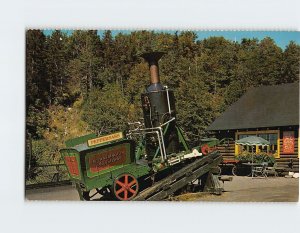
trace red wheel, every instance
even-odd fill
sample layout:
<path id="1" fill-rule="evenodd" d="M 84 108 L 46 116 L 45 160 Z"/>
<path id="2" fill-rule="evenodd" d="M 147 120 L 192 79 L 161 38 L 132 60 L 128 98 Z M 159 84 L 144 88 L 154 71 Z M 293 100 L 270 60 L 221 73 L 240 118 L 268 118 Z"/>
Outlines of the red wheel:
<path id="1" fill-rule="evenodd" d="M 202 146 L 201 149 L 202 154 L 204 155 L 208 154 L 210 147 L 206 144 Z"/>
<path id="2" fill-rule="evenodd" d="M 136 178 L 132 175 L 128 174 L 122 174 L 115 179 L 114 184 L 114 194 L 117 199 L 123 201 L 127 201 L 132 199 L 137 195 L 139 188 L 138 182 Z"/>

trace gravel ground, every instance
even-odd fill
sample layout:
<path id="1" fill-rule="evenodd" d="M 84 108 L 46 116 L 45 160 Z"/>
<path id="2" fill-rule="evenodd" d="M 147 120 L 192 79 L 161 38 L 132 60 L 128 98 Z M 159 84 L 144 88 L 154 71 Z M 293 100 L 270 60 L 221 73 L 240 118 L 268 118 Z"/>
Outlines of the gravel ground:
<path id="1" fill-rule="evenodd" d="M 202 201 L 225 202 L 297 202 L 299 193 L 299 179 L 279 177 L 275 178 L 267 178 L 233 177 L 232 182 L 225 182 L 224 189 L 226 190 L 220 196 L 202 193 L 191 193 L 178 196 L 174 198 L 174 200 L 183 201 Z M 71 186 L 66 186 L 62 187 L 55 187 L 51 188 L 27 190 L 25 200 L 60 200 L 64 201 L 69 200 L 79 200 L 79 196 L 75 188 Z"/>
<path id="2" fill-rule="evenodd" d="M 240 177 L 233 177 L 233 180 L 230 182 L 225 182 L 224 187 L 225 192 L 223 192 L 221 196 L 216 195 L 197 193 L 180 195 L 176 199 L 180 201 L 203 201 L 226 202 L 298 202 L 299 190 L 299 179 L 291 178 L 278 177 L 274 178 L 262 178 Z"/>

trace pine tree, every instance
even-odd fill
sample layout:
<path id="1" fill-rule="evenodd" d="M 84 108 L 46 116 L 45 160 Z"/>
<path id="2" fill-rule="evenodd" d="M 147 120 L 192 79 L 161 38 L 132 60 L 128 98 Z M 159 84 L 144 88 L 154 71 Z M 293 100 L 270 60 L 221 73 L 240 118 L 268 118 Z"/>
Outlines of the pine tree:
<path id="1" fill-rule="evenodd" d="M 89 125 L 91 129 L 99 134 L 106 134 L 117 131 L 121 131 L 125 129 L 128 121 L 129 121 L 129 113 L 130 107 L 127 101 L 123 96 L 121 90 L 119 86 L 115 84 L 107 84 L 103 89 L 99 90 L 95 89 L 91 91 L 89 97 L 85 103 L 84 108 L 83 118 Z"/>
<path id="2" fill-rule="evenodd" d="M 46 108 L 48 105 L 48 92 L 49 84 L 46 71 L 46 66 L 45 62 L 46 52 L 45 54 L 46 48 L 45 44 L 46 38 L 41 30 L 27 30 L 26 33 L 26 128 L 33 138 L 41 138 L 43 131 L 47 126 L 47 115 Z"/>
<path id="3" fill-rule="evenodd" d="M 77 31 L 71 36 L 70 40 L 71 46 L 74 50 L 72 59 L 69 62 L 67 69 L 68 76 L 70 77 L 69 81 L 70 89 L 73 89 L 73 92 L 77 93 L 81 93 L 83 96 L 87 97 L 90 91 L 93 89 L 94 85 L 98 85 L 102 84 L 98 76 L 101 65 L 101 56 L 100 58 L 101 51 L 101 42 L 98 36 L 96 31 L 88 30 L 90 31 Z"/>
<path id="4" fill-rule="evenodd" d="M 278 81 L 281 83 L 287 83 L 299 81 L 299 76 L 300 56 L 300 46 L 296 44 L 292 40 L 286 48 L 283 54 L 283 61 L 282 74 L 282 78 Z"/>
<path id="5" fill-rule="evenodd" d="M 49 88 L 48 92 L 49 104 L 64 104 L 64 102 L 69 102 L 65 99 L 69 98 L 69 93 L 68 95 L 67 88 L 68 78 L 65 69 L 67 65 L 69 58 L 67 47 L 68 43 L 68 37 L 59 30 L 55 30 L 46 40 L 46 44 L 47 48 L 46 52 L 46 58 L 45 63 L 46 61 L 47 72 L 49 83 Z"/>
<path id="6" fill-rule="evenodd" d="M 255 77 L 255 85 L 275 85 L 281 77 L 282 63 L 282 52 L 281 48 L 276 45 L 274 41 L 270 38 L 268 37 L 266 38 L 265 38 L 259 43 L 258 50 L 255 55 L 255 65 L 256 63 L 255 71 L 256 71 L 253 77 L 254 79 Z"/>

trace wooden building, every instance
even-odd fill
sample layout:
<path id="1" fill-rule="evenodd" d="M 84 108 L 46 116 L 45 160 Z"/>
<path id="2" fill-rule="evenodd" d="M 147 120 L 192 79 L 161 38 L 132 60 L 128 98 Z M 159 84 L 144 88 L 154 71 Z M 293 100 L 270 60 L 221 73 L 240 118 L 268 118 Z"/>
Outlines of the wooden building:
<path id="1" fill-rule="evenodd" d="M 213 131 L 218 139 L 226 138 L 232 138 L 236 140 L 252 135 L 256 135 L 264 138 L 270 142 L 270 146 L 264 148 L 258 147 L 255 148 L 256 152 L 264 151 L 275 156 L 278 166 L 283 167 L 290 171 L 299 171 L 299 87 L 299 83 L 291 83 L 274 86 L 262 86 L 251 89 L 244 94 L 238 101 L 234 103 L 207 128 L 207 131 Z M 220 147 L 224 160 L 231 160 L 242 151 L 248 148 L 239 146 L 233 142 L 227 146 Z"/>

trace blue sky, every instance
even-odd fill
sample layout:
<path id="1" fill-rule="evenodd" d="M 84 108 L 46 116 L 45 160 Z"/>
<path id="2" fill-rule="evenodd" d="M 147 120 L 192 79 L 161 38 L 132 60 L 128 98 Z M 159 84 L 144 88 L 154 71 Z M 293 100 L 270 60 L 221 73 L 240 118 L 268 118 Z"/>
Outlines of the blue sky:
<path id="1" fill-rule="evenodd" d="M 244 38 L 251 38 L 249 39 L 256 38 L 260 40 L 266 37 L 271 37 L 275 41 L 277 45 L 283 49 L 288 45 L 290 41 L 293 41 L 300 45 L 300 32 L 294 31 L 195 31 L 198 40 L 202 40 L 214 36 L 222 36 L 229 40 L 240 42 Z M 113 37 L 119 33 L 128 34 L 135 30 L 112 30 Z M 175 30 L 159 30 L 159 32 L 165 32 L 173 34 L 177 31 Z M 52 30 L 44 30 L 45 35 L 50 35 L 52 32 Z M 102 36 L 105 30 L 98 30 L 98 36 Z M 72 31 L 73 30 L 62 30 L 71 35 Z"/>

